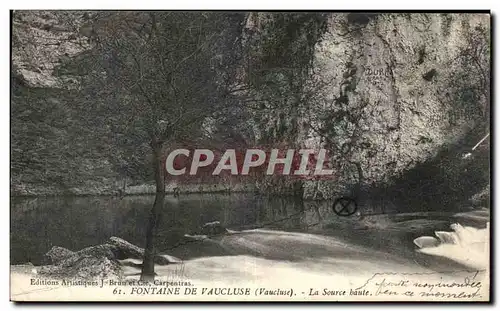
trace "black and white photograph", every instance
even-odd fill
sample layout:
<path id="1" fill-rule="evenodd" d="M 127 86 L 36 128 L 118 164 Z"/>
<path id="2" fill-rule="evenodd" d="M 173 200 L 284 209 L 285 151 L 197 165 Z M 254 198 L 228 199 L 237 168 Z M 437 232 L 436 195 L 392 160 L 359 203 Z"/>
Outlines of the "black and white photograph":
<path id="1" fill-rule="evenodd" d="M 438 11 L 142 10 L 10 10 L 10 300 L 15 302 L 106 301 L 138 301 L 397 302 L 490 302 L 490 296 L 491 122 L 492 19 L 490 10 Z"/>

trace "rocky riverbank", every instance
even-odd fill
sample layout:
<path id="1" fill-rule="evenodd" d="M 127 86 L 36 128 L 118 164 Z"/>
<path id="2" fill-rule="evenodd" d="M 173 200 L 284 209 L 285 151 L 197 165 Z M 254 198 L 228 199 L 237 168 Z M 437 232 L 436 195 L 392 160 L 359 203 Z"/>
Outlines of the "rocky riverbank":
<path id="1" fill-rule="evenodd" d="M 81 186 L 64 189 L 41 185 L 32 185 L 24 184 L 11 186 L 11 196 L 53 196 L 68 195 L 73 196 L 96 195 L 133 195 L 156 194 L 156 188 L 154 184 L 141 184 L 122 187 L 118 187 L 113 183 L 105 184 L 82 184 Z M 167 194 L 181 194 L 204 193 L 219 193 L 242 192 L 251 192 L 257 190 L 254 184 L 217 184 L 185 184 L 181 185 L 175 184 L 168 184 L 165 189 Z"/>
<path id="2" fill-rule="evenodd" d="M 116 237 L 111 237 L 106 243 L 99 245 L 91 246 L 75 252 L 59 246 L 55 246 L 46 253 L 42 265 L 36 266 L 31 263 L 11 266 L 11 273 L 20 273 L 55 279 L 82 279 L 123 278 L 123 267 L 127 265 L 136 265 L 125 260 L 129 259 L 142 259 L 144 254 L 144 249 L 130 243 L 123 239 Z M 167 255 L 156 255 L 154 260 L 156 265 L 165 265 L 179 263 L 180 259 Z"/>

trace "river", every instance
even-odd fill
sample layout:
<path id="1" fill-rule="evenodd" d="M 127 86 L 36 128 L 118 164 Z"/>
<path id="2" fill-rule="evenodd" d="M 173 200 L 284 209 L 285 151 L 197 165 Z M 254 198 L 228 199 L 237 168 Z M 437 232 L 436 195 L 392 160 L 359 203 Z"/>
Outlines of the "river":
<path id="1" fill-rule="evenodd" d="M 361 205 L 357 213 L 348 217 L 335 214 L 332 201 L 305 201 L 298 199 L 252 194 L 190 194 L 177 197 L 167 195 L 155 221 L 154 244 L 157 253 L 176 257 L 181 260 L 182 265 L 154 266 L 155 280 L 189 279 L 197 285 L 206 284 L 212 286 L 247 286 L 251 283 L 285 287 L 294 284 L 304 285 L 302 296 L 309 297 L 307 284 L 323 284 L 324 290 L 329 284 L 338 288 L 362 289 L 364 284 L 380 273 L 403 275 L 430 275 L 438 282 L 449 276 L 450 283 L 474 277 L 474 271 L 487 271 L 489 263 L 487 225 L 490 216 L 488 209 L 457 211 L 417 211 L 410 213 L 377 213 L 374 209 Z M 141 247 L 145 247 L 154 196 L 100 197 L 59 197 L 13 198 L 11 209 L 11 264 L 31 263 L 38 265 L 42 263 L 43 255 L 54 246 L 61 246 L 75 251 L 93 245 L 102 244 L 112 236 L 117 236 Z M 230 234 L 194 239 L 190 236 L 198 233 L 203 223 L 219 221 L 230 230 Z M 123 261 L 126 278 L 138 280 L 141 271 L 138 265 L 142 262 L 136 258 Z M 424 248 L 420 249 L 413 240 L 422 236 L 439 237 L 443 242 L 437 247 L 428 247 L 428 237 L 418 243 Z"/>
<path id="2" fill-rule="evenodd" d="M 456 222 L 476 228 L 484 228 L 489 216 L 489 210 L 458 213 L 454 212 L 427 212 L 379 214 L 366 216 L 362 205 L 357 214 L 347 217 L 334 214 L 331 201 L 314 202 L 291 198 L 262 196 L 257 194 L 193 194 L 176 197 L 166 196 L 155 238 L 156 250 L 187 260 L 194 258 L 232 254 L 260 256 L 264 258 L 289 260 L 300 259 L 305 256 L 313 257 L 328 255 L 327 248 L 310 249 L 298 247 L 299 244 L 307 244 L 319 236 L 331 237 L 340 242 L 390 254 L 392 258 L 406 260 L 421 260 L 421 266 L 439 265 L 439 259 L 415 256 L 416 245 L 411 241 L 420 236 L 427 235 L 433 236 L 435 231 L 450 231 L 450 225 Z M 11 264 L 30 262 L 36 265 L 41 263 L 44 254 L 53 246 L 60 246 L 73 250 L 78 250 L 88 246 L 104 243 L 110 236 L 118 236 L 144 248 L 149 215 L 155 196 L 108 197 L 57 197 L 13 198 L 11 212 Z M 184 235 L 196 233 L 203 224 L 217 220 L 232 230 L 248 232 L 244 238 L 240 237 L 222 247 L 213 241 L 194 243 Z M 277 241 L 276 245 L 262 246 L 262 239 Z M 288 242 L 295 244 L 293 252 L 286 246 Z M 308 250 L 306 255 L 301 249 Z"/>

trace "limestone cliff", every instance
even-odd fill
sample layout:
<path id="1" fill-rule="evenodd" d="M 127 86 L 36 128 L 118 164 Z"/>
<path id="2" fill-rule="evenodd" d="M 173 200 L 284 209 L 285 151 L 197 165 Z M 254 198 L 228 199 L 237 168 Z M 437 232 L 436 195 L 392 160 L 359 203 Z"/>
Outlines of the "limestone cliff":
<path id="1" fill-rule="evenodd" d="M 273 133 L 275 141 L 281 142 L 285 139 L 296 145 L 315 148 L 322 146 L 329 148 L 336 175 L 333 181 L 308 181 L 304 183 L 305 197 L 315 197 L 319 191 L 322 197 L 333 197 L 341 193 L 350 193 L 356 188 L 383 183 L 391 183 L 403 173 L 419 164 L 434 158 L 444 148 L 459 143 L 471 131 L 478 131 L 469 144 L 480 135 L 488 134 L 489 102 L 489 45 L 490 17 L 486 14 L 391 14 L 331 13 L 325 18 L 309 17 L 309 23 L 326 24 L 317 38 L 313 38 L 313 51 L 310 55 L 311 62 L 298 95 L 290 93 L 286 103 L 267 115 L 267 122 L 257 130 Z M 251 36 L 260 36 L 260 42 L 265 41 L 265 36 L 273 36 L 272 28 L 279 16 L 268 13 L 254 13 L 249 17 L 248 27 L 254 30 Z M 300 43 L 300 38 L 314 35 L 302 25 L 294 30 L 298 34 L 294 44 Z M 279 129 L 284 114 L 292 129 L 280 133 Z M 293 54 L 279 65 L 295 64 Z M 282 73 L 274 66 L 275 80 L 282 80 Z"/>
<path id="2" fill-rule="evenodd" d="M 87 36 L 90 30 L 88 26 L 84 26 L 92 13 L 81 11 L 14 11 L 12 21 L 12 60 L 14 73 L 23 78 L 30 87 L 62 88 L 75 87 L 76 78 L 57 72 L 57 68 L 91 47 Z"/>
<path id="3" fill-rule="evenodd" d="M 240 39 L 242 44 L 241 78 L 245 92 L 243 108 L 228 116 L 223 124 L 211 124 L 220 131 L 241 136 L 247 146 L 271 146 L 275 148 L 327 148 L 330 152 L 330 163 L 336 174 L 332 180 L 311 180 L 261 179 L 262 191 L 287 192 L 290 188 L 307 198 L 330 198 L 372 187 L 390 186 L 411 171 L 446 154 L 454 159 L 452 169 L 460 165 L 461 157 L 446 151 L 470 148 L 489 131 L 490 16 L 486 14 L 332 13 L 265 13 L 247 13 Z M 12 38 L 13 86 L 13 187 L 26 184 L 30 187 L 64 184 L 69 187 L 84 184 L 93 178 L 92 188 L 114 189 L 124 175 L 118 171 L 123 167 L 134 167 L 136 172 L 128 177 L 147 183 L 145 168 L 147 142 L 137 146 L 135 154 L 121 153 L 107 147 L 119 140 L 129 140 L 133 138 L 114 136 L 112 127 L 94 130 L 91 118 L 84 118 L 86 107 L 80 103 L 79 96 L 92 97 L 92 94 L 78 94 L 77 72 L 62 70 L 92 47 L 92 12 L 74 11 L 20 11 L 14 13 Z M 485 159 L 482 170 L 489 165 Z M 111 138 L 103 141 L 99 136 Z M 241 30 L 239 23 L 234 29 Z"/>

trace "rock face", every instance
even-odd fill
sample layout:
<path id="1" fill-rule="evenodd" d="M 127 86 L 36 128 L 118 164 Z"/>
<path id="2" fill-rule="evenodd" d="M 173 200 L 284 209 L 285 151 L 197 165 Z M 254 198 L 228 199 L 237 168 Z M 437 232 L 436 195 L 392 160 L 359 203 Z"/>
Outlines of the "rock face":
<path id="1" fill-rule="evenodd" d="M 403 173 L 434 157 L 443 149 L 458 142 L 471 130 L 477 130 L 482 137 L 487 133 L 489 116 L 490 18 L 489 14 L 347 13 L 293 13 L 253 12 L 248 14 L 241 33 L 243 57 L 249 65 L 241 69 L 246 84 L 251 85 L 248 96 L 258 103 L 242 112 L 242 121 L 231 123 L 228 129 L 214 123 L 210 128 L 220 126 L 224 133 L 235 133 L 249 146 L 271 146 L 275 148 L 325 148 L 329 150 L 329 161 L 336 174 L 332 180 L 291 181 L 261 178 L 256 186 L 262 191 L 301 195 L 306 198 L 325 199 L 352 192 L 353 188 L 392 183 Z M 63 71 L 64 64 L 73 62 L 93 45 L 89 40 L 92 27 L 87 24 L 90 12 L 22 11 L 13 14 L 13 78 L 30 89 L 42 87 L 44 103 L 16 107 L 13 136 L 25 137 L 30 126 L 23 124 L 34 108 L 45 107 L 43 121 L 52 119 L 46 111 L 56 111 L 55 116 L 67 113 L 70 121 L 73 99 L 64 101 L 59 93 L 48 96 L 47 88 L 73 89 L 72 72 Z M 29 174 L 23 174 L 26 160 L 13 169 L 13 187 L 17 194 L 30 194 L 30 186 L 23 186 Z M 21 144 L 14 139 L 13 152 L 14 163 L 25 156 L 38 141 Z M 61 143 L 47 136 L 46 142 L 55 142 L 45 149 L 52 150 L 60 145 L 73 144 L 76 140 L 69 137 Z M 105 185 L 112 189 L 118 175 L 114 172 L 108 172 L 109 179 L 95 187 L 101 189 Z M 74 124 L 60 126 L 58 117 L 53 116 L 55 132 L 60 134 L 59 128 L 72 128 Z M 80 161 L 90 167 L 95 163 L 98 153 Z M 109 170 L 110 163 L 103 160 L 95 172 Z M 71 165 L 70 172 L 54 179 L 75 174 Z M 48 188 L 41 193 L 55 193 L 56 189 Z M 88 188 L 71 193 L 88 194 Z M 82 173 L 83 182 L 91 177 Z"/>
<path id="2" fill-rule="evenodd" d="M 323 32 L 318 41 L 302 43 L 301 50 L 305 50 L 308 43 L 313 45 L 310 68 L 299 88 L 289 91 L 290 96 L 276 108 L 265 111 L 266 116 L 256 115 L 255 127 L 257 133 L 267 133 L 273 143 L 312 148 L 325 147 L 331 151 L 330 160 L 336 173 L 333 181 L 304 181 L 304 197 L 315 198 L 321 192 L 321 197 L 330 198 L 343 193 L 350 193 L 356 185 L 367 187 L 374 184 L 390 183 L 402 173 L 436 156 L 439 151 L 457 142 L 473 129 L 483 126 L 482 135 L 486 135 L 489 111 L 489 39 L 490 17 L 486 14 L 393 14 L 331 13 L 323 20 L 311 17 L 309 22 L 324 24 Z M 283 23 L 282 17 L 272 13 L 252 13 L 247 23 L 249 42 L 267 42 L 278 35 L 272 31 L 279 22 Z M 297 77 L 297 71 L 290 75 L 277 67 L 301 65 L 290 56 L 284 63 L 273 66 L 274 76 L 268 77 L 277 83 L 284 80 L 293 83 L 292 77 Z M 294 43 L 299 44 L 301 39 L 311 33 L 310 29 L 297 27 Z"/>
<path id="3" fill-rule="evenodd" d="M 62 65 L 76 55 L 89 48 L 90 44 L 80 29 L 89 16 L 89 12 L 79 11 L 16 11 L 13 20 L 13 63 L 17 71 L 28 85 L 35 87 L 55 87 L 68 86 L 77 82 L 69 75 L 62 75 L 55 72 L 58 66 Z"/>
<path id="4" fill-rule="evenodd" d="M 434 14 L 409 16 L 390 14 L 384 14 L 379 16 L 371 16 L 362 23 L 349 23 L 349 16 L 336 16 L 329 21 L 329 31 L 316 49 L 316 64 L 319 69 L 318 80 L 330 82 L 324 87 L 324 98 L 338 107 L 328 105 L 320 110 L 333 117 L 327 127 L 332 129 L 339 149 L 348 148 L 347 157 L 350 162 L 359 163 L 363 172 L 362 181 L 367 183 L 386 180 L 434 156 L 443 145 L 454 143 L 468 130 L 475 125 L 474 115 L 463 112 L 452 93 L 462 91 L 454 89 L 457 72 L 468 70 L 457 60 L 472 42 L 467 39 L 481 29 L 489 29 L 489 15 L 444 15 Z M 484 115 L 482 109 L 489 99 L 477 93 L 476 117 Z M 355 110 L 357 125 L 349 121 L 342 112 Z M 489 62 L 483 59 L 485 66 Z M 485 37 L 483 44 L 488 44 Z M 340 101 L 342 108 L 338 108 Z"/>

